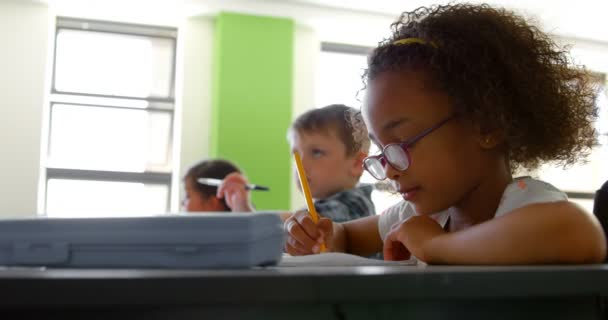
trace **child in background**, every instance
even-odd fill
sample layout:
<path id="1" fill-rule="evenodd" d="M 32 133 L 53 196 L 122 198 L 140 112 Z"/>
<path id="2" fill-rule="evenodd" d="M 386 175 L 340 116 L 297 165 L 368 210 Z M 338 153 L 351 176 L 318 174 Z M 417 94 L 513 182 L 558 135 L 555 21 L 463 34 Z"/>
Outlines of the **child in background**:
<path id="1" fill-rule="evenodd" d="M 185 197 L 182 204 L 185 210 L 189 212 L 202 212 L 243 211 L 243 208 L 228 205 L 225 200 L 217 197 L 217 187 L 204 185 L 197 182 L 198 178 L 208 178 L 223 179 L 228 175 L 232 173 L 239 173 L 242 171 L 235 165 L 227 160 L 204 160 L 192 166 L 187 172 L 183 179 L 185 187 Z M 238 201 L 234 200 L 239 197 L 244 196 L 246 200 L 249 195 L 241 193 L 235 193 L 222 198 L 233 199 L 233 203 L 240 203 L 245 201 Z"/>
<path id="2" fill-rule="evenodd" d="M 536 168 L 539 163 L 552 160 L 571 165 L 584 156 L 597 141 L 592 121 L 596 118 L 595 95 L 586 70 L 572 66 L 565 51 L 557 47 L 549 37 L 512 12 L 483 5 L 456 4 L 406 11 L 393 26 L 393 35 L 374 50 L 368 59 L 368 68 L 364 77 L 367 85 L 367 101 L 362 110 L 371 138 L 383 151 L 364 160 L 366 169 L 377 179 L 392 179 L 405 201 L 379 215 L 343 223 L 321 219 L 315 225 L 306 213 L 298 213 L 284 222 L 288 233 L 287 252 L 295 256 L 319 252 L 319 244 L 324 242 L 330 251 L 340 251 L 366 256 L 382 250 L 386 260 L 402 260 L 414 257 L 432 264 L 499 264 L 600 263 L 606 255 L 605 236 L 596 218 L 568 200 L 565 194 L 547 183 L 527 177 L 513 178 L 512 174 L 519 168 Z"/>
<path id="3" fill-rule="evenodd" d="M 372 185 L 357 185 L 363 172 L 362 161 L 368 155 L 370 145 L 365 126 L 362 120 L 354 122 L 350 119 L 360 117 L 355 109 L 342 105 L 331 105 L 325 107 L 311 110 L 299 116 L 293 123 L 288 132 L 288 138 L 292 151 L 299 151 L 317 212 L 322 216 L 336 222 L 342 222 L 368 216 L 375 215 L 375 209 L 371 199 Z M 244 186 L 247 182 L 245 177 L 240 174 L 231 174 L 224 180 L 224 184 L 218 189 L 218 197 L 222 197 L 222 193 L 232 194 L 238 190 L 244 193 Z M 248 204 L 241 204 L 242 208 Z"/>

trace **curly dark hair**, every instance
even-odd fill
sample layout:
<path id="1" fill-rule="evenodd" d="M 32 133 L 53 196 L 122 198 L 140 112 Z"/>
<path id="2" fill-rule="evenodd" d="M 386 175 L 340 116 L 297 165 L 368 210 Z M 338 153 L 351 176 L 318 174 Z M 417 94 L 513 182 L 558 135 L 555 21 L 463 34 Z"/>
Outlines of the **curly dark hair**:
<path id="1" fill-rule="evenodd" d="M 573 164 L 587 156 L 597 140 L 594 124 L 598 112 L 596 105 L 597 91 L 593 84 L 590 73 L 583 67 L 574 64 L 568 53 L 568 48 L 559 47 L 549 36 L 523 18 L 508 10 L 493 8 L 488 5 L 453 4 L 443 6 L 421 7 L 411 12 L 404 12 L 396 23 L 392 24 L 392 36 L 381 42 L 368 58 L 368 68 L 362 76 L 366 84 L 382 72 L 411 70 L 427 72 L 438 87 L 449 95 L 458 112 L 466 116 L 485 132 L 500 130 L 503 136 L 502 146 L 506 152 L 511 170 L 522 168 L 535 169 L 541 162 L 552 161 L 565 166 Z M 394 42 L 405 38 L 420 38 L 424 43 L 398 44 Z"/>

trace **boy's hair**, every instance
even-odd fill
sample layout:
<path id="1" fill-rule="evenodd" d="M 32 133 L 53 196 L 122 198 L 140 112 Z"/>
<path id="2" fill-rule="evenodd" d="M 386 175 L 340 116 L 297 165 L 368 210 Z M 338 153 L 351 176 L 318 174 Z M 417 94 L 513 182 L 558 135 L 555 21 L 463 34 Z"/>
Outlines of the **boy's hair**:
<path id="1" fill-rule="evenodd" d="M 502 146 L 506 153 L 512 171 L 519 167 L 533 169 L 542 161 L 556 161 L 563 165 L 571 165 L 587 155 L 596 142 L 596 135 L 593 123 L 597 115 L 596 99 L 597 93 L 589 74 L 584 68 L 573 65 L 566 49 L 558 47 L 550 37 L 513 12 L 484 5 L 457 4 L 442 6 L 422 7 L 410 12 L 404 12 L 398 21 L 392 24 L 392 36 L 380 43 L 368 58 L 368 68 L 363 77 L 366 85 L 381 73 L 388 71 L 422 71 L 428 73 L 435 87 L 447 93 L 454 104 L 457 112 L 468 118 L 481 128 L 483 134 L 496 130 L 502 134 Z"/>
<path id="2" fill-rule="evenodd" d="M 206 197 L 215 196 L 217 191 L 217 187 L 213 186 L 204 185 L 197 182 L 197 178 L 207 178 L 224 179 L 229 174 L 235 172 L 241 172 L 241 170 L 234 164 L 226 160 L 217 159 L 215 160 L 204 160 L 197 163 L 189 168 L 183 179 L 185 181 L 191 180 L 195 188 Z"/>
<path id="3" fill-rule="evenodd" d="M 368 138 L 367 128 L 361 118 L 360 112 L 353 108 L 340 104 L 334 104 L 319 108 L 310 110 L 297 117 L 288 130 L 288 139 L 293 141 L 293 132 L 312 132 L 323 131 L 328 132 L 333 131 L 346 147 L 346 156 L 352 156 L 359 152 L 363 152 L 367 154 L 369 152 L 370 142 Z"/>

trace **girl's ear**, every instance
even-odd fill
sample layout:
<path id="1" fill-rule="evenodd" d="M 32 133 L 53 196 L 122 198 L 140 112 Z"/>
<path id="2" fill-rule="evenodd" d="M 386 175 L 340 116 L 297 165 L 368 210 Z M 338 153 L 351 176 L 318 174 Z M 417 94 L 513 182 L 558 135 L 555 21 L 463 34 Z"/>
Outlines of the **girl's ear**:
<path id="1" fill-rule="evenodd" d="M 476 131 L 478 138 L 479 145 L 484 149 L 491 149 L 503 143 L 504 136 L 503 131 L 497 129 L 489 130 L 485 130 L 477 126 Z"/>
<path id="2" fill-rule="evenodd" d="M 492 132 L 494 133 L 491 133 L 480 136 L 480 144 L 482 148 L 486 149 L 490 149 L 494 148 L 499 145 L 502 144 L 503 140 L 503 135 L 496 132 Z"/>

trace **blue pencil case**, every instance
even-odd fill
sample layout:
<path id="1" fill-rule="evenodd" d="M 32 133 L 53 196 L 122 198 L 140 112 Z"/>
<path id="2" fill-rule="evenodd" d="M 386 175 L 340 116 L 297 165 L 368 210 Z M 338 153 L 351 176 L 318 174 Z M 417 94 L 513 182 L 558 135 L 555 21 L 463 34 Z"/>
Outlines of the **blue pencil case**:
<path id="1" fill-rule="evenodd" d="M 0 265 L 11 266 L 32 266 L 88 268 L 247 268 L 255 266 L 276 264 L 281 258 L 285 237 L 281 221 L 278 215 L 270 213 L 241 214 L 233 213 L 206 213 L 195 215 L 180 215 L 145 217 L 113 218 L 41 218 L 6 220 L 0 220 Z"/>

